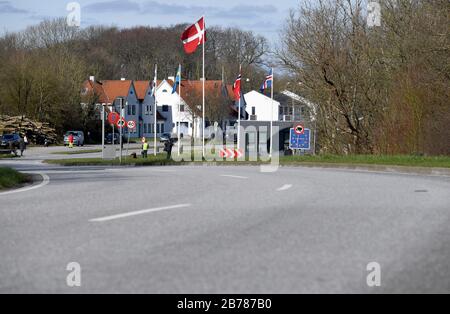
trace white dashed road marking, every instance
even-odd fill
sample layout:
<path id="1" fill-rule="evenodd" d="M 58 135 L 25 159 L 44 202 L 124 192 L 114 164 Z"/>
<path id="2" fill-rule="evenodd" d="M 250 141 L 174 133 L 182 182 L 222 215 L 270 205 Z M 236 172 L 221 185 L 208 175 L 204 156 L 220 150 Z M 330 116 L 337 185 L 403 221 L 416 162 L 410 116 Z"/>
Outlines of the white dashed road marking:
<path id="1" fill-rule="evenodd" d="M 280 191 L 278 192 L 289 190 L 291 188 L 292 188 L 293 185 L 289 184 L 287 184 L 277 189 L 277 191 Z"/>
<path id="2" fill-rule="evenodd" d="M 191 204 L 178 204 L 180 205 L 176 205 L 163 207 L 156 208 L 137 211 L 120 214 L 116 215 L 108 216 L 100 218 L 97 218 L 89 220 L 91 222 L 102 222 L 114 220 L 124 218 L 140 215 L 155 212 L 173 209 L 184 208 L 191 207 Z"/>

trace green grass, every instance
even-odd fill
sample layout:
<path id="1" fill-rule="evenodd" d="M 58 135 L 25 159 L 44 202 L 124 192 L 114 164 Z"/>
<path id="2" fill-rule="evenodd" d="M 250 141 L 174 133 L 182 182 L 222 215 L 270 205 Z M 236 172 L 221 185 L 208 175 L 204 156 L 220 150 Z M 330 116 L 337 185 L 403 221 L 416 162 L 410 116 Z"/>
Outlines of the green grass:
<path id="1" fill-rule="evenodd" d="M 49 160 L 43 161 L 49 164 L 58 164 L 66 166 L 85 166 L 102 165 L 106 166 L 125 165 L 141 165 L 145 166 L 160 165 L 173 165 L 178 163 L 171 160 L 166 160 L 166 154 L 160 154 L 156 156 L 151 155 L 146 159 L 141 158 L 133 159 L 130 157 L 123 157 L 121 164 L 119 159 L 111 160 L 103 160 L 100 158 L 81 158 L 67 159 L 53 160 Z"/>
<path id="2" fill-rule="evenodd" d="M 289 165 L 290 164 L 312 163 L 335 164 L 364 165 L 387 165 L 398 166 L 421 167 L 429 167 L 450 168 L 450 156 L 441 156 L 431 157 L 419 156 L 397 155 L 350 155 L 346 156 L 330 155 L 319 155 L 315 156 L 286 156 L 280 157 L 280 163 Z"/>
<path id="3" fill-rule="evenodd" d="M 280 165 L 303 165 L 325 164 L 358 165 L 389 165 L 396 166 L 425 167 L 450 168 L 450 156 L 427 157 L 417 156 L 407 156 L 403 155 L 395 156 L 363 155 L 337 156 L 338 155 L 320 155 L 316 156 L 284 156 L 280 157 Z M 59 164 L 67 166 L 109 165 L 119 165 L 120 163 L 118 159 L 110 161 L 99 158 L 81 158 L 79 159 L 72 159 L 50 160 L 44 162 L 51 164 Z M 170 160 L 166 160 L 166 154 L 163 153 L 156 156 L 150 155 L 148 159 L 137 158 L 139 159 L 123 158 L 122 165 L 140 165 L 144 166 L 161 165 L 172 165 L 183 164 Z M 235 160 L 234 164 L 261 164 L 261 162 L 236 162 Z M 216 164 L 233 164 L 233 162 L 221 161 Z"/>
<path id="4" fill-rule="evenodd" d="M 53 152 L 50 154 L 59 155 L 75 155 L 82 154 L 99 153 L 103 151 L 100 149 L 92 149 L 90 150 L 77 150 L 65 151 Z"/>
<path id="5" fill-rule="evenodd" d="M 11 154 L 0 154 L 0 159 L 11 158 L 15 158 L 18 157 Z"/>
<path id="6" fill-rule="evenodd" d="M 20 185 L 30 181 L 29 177 L 14 170 L 10 168 L 2 167 L 0 167 L 0 190 L 5 189 L 12 188 Z"/>

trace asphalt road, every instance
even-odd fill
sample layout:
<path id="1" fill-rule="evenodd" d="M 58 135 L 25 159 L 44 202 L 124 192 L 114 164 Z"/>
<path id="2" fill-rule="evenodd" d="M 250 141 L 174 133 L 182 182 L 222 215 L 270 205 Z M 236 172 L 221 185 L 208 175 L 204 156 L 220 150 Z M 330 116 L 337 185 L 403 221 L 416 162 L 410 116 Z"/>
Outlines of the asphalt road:
<path id="1" fill-rule="evenodd" d="M 34 189 L 0 195 L 0 293 L 118 293 L 359 293 L 450 292 L 450 177 L 408 175 L 327 169 L 283 168 L 274 173 L 261 173 L 258 167 L 196 166 L 133 168 L 66 168 L 42 165 L 39 161 L 45 153 L 30 154 L 25 160 L 0 161 L 0 165 L 11 165 L 20 170 L 45 173 L 49 177 Z M 75 261 L 81 265 L 81 287 L 67 287 L 67 264 Z M 376 262 L 381 265 L 381 287 L 367 287 L 367 263 Z"/>

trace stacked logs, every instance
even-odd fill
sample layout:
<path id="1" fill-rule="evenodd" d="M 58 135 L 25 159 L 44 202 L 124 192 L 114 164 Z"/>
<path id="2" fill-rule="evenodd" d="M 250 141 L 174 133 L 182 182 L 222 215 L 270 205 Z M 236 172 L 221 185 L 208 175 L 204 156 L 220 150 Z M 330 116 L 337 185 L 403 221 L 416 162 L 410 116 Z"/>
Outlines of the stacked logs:
<path id="1" fill-rule="evenodd" d="M 22 136 L 27 135 L 29 142 L 36 144 L 43 144 L 46 138 L 52 143 L 56 143 L 58 138 L 55 129 L 51 128 L 48 123 L 44 123 L 31 120 L 23 116 L 12 116 L 0 115 L 0 134 L 6 134 L 17 133 Z"/>

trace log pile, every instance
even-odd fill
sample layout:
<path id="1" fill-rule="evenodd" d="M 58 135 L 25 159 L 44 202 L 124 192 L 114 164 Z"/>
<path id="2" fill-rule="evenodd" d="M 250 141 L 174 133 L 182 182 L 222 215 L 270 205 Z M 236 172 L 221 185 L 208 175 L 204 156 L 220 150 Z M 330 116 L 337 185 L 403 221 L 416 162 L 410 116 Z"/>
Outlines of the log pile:
<path id="1" fill-rule="evenodd" d="M 47 139 L 51 141 L 51 143 L 56 143 L 58 138 L 55 129 L 51 128 L 48 123 L 45 123 L 34 121 L 22 116 L 12 116 L 0 115 L 0 134 L 4 134 L 17 133 L 22 136 L 27 135 L 29 142 L 36 144 L 43 144 L 44 140 Z"/>

